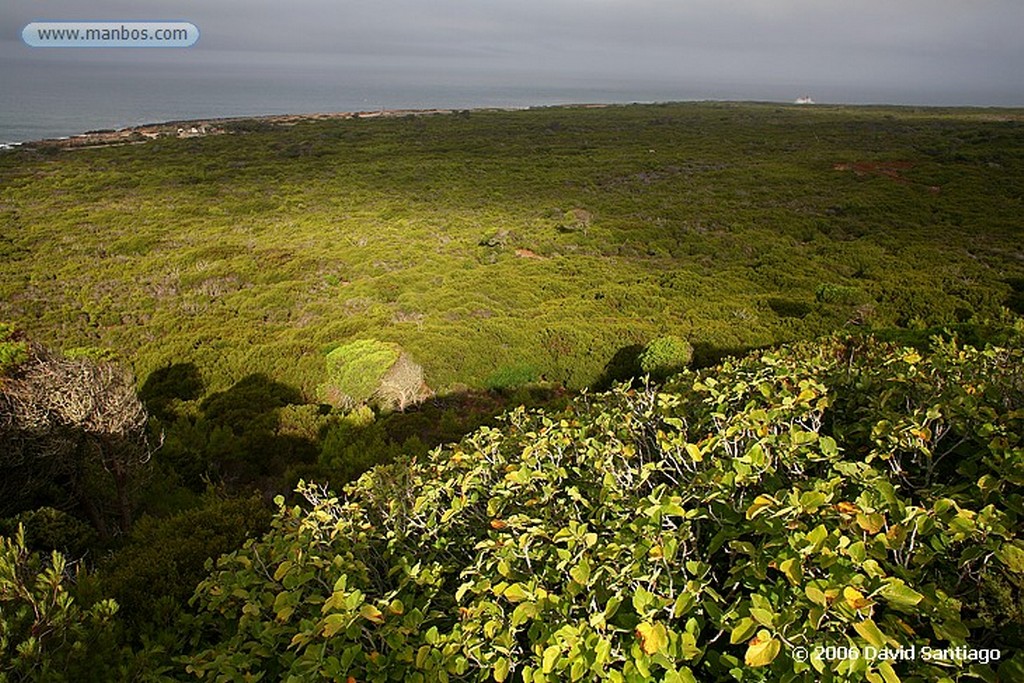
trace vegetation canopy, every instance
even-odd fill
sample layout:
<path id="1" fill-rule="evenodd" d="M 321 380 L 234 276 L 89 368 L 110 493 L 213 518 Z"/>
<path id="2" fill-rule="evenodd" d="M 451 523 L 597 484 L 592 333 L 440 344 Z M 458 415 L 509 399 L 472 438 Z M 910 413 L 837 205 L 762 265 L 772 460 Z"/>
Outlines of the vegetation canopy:
<path id="1" fill-rule="evenodd" d="M 271 679 L 440 680 L 747 680 L 934 680 L 967 674 L 986 680 L 1015 680 L 1024 669 L 1019 605 L 1024 587 L 1024 541 L 1019 532 L 1024 476 L 1024 351 L 1020 325 L 1010 346 L 981 349 L 936 339 L 928 352 L 863 338 L 834 338 L 760 353 L 701 372 L 686 371 L 661 389 L 651 386 L 580 398 L 562 412 L 515 410 L 499 428 L 487 428 L 427 456 L 373 469 L 337 497 L 312 483 L 300 488 L 310 507 L 280 505 L 271 533 L 222 559 L 196 593 L 201 637 L 187 663 L 190 672 L 226 680 L 258 674 Z M 967 644 L 1001 650 L 1005 659 L 988 663 L 799 658 L 796 648 L 835 646 L 941 648 Z"/>
<path id="2" fill-rule="evenodd" d="M 0 395 L 0 681 L 218 680 L 473 681 L 1023 681 L 1022 394 L 1024 115 L 1020 110 L 686 103 L 309 120 L 289 116 L 225 126 L 225 134 L 76 149 L 30 144 L 0 153 L 0 321 Z M 982 648 L 986 659 L 871 658 L 866 648 Z M 821 657 L 828 646 L 860 648 L 851 657 Z"/>

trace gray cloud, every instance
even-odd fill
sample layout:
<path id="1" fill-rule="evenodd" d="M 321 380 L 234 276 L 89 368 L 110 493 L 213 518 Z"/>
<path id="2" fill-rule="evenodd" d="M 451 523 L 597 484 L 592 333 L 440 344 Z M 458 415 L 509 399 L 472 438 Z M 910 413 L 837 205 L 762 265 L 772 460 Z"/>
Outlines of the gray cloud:
<path id="1" fill-rule="evenodd" d="M 0 59 L 13 64 L 29 60 L 123 61 L 125 55 L 109 51 L 70 51 L 62 55 L 38 55 L 19 43 L 20 28 L 33 19 L 184 19 L 199 25 L 203 39 L 186 55 L 157 50 L 132 55 L 139 62 L 273 67 L 356 68 L 445 80 L 590 79 L 597 83 L 619 78 L 669 83 L 676 80 L 825 85 L 841 90 L 845 84 L 998 92 L 1024 105 L 1024 48 L 1018 34 L 1024 23 L 1024 4 L 1018 0 L 740 0 L 382 0 L 309 0 L 285 3 L 275 0 L 152 0 L 142 3 L 120 0 L 7 0 L 0 11 Z"/>

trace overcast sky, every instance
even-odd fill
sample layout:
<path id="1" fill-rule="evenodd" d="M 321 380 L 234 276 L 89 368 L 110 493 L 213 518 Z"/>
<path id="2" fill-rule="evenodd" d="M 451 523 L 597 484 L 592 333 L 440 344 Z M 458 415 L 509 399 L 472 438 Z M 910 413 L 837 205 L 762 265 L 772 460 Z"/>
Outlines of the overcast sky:
<path id="1" fill-rule="evenodd" d="M 794 96 L 827 86 L 832 93 L 874 86 L 887 90 L 897 102 L 900 90 L 948 92 L 952 104 L 1024 104 L 1024 0 L 359 0 L 0 0 L 0 86 L 18 89 L 21 70 L 38 80 L 38 64 L 129 62 L 133 65 L 233 66 L 251 70 L 279 68 L 340 69 L 364 74 L 406 75 L 424 83 L 601 84 L 628 81 L 737 84 L 740 98 L 743 84 L 775 84 L 791 88 Z M 31 20 L 180 19 L 199 26 L 202 38 L 194 48 L 134 50 L 32 49 L 21 43 L 20 30 Z"/>

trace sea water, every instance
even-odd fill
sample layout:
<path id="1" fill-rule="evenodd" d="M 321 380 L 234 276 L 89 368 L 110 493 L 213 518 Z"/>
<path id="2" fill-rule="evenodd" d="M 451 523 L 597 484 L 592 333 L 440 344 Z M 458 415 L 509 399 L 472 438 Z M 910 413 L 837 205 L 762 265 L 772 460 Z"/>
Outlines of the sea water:
<path id="1" fill-rule="evenodd" d="M 81 62 L 69 58 L 75 50 L 34 51 L 29 59 L 7 59 L 0 71 L 0 144 L 74 135 L 92 130 L 117 129 L 150 123 L 224 117 L 404 109 L 508 107 L 523 107 L 578 103 L 616 103 L 703 100 L 749 100 L 789 102 L 804 94 L 820 102 L 968 105 L 1013 104 L 992 93 L 909 92 L 901 90 L 836 88 L 825 84 L 775 82 L 769 83 L 674 82 L 652 75 L 648 80 L 598 77 L 574 78 L 562 75 L 487 73 L 469 70 L 422 74 L 374 68 L 372 63 L 357 66 L 284 64 L 254 67 L 241 61 L 219 65 L 197 60 L 135 63 L 132 50 L 110 51 L 110 59 Z"/>

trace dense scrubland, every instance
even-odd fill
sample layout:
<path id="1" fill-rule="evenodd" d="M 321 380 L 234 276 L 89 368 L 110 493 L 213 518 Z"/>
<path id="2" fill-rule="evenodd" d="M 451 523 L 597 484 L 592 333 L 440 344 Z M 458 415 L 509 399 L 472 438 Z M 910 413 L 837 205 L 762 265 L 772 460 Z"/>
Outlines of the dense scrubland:
<path id="1" fill-rule="evenodd" d="M 1 676 L 22 679 L 403 680 L 892 680 L 1019 679 L 1024 546 L 1021 536 L 1024 268 L 1024 115 L 1017 111 L 705 103 L 496 111 L 296 123 L 235 122 L 229 135 L 67 151 L 40 145 L 0 155 L 0 456 L 5 470 L 0 515 Z M 1001 661 L 937 665 L 920 661 L 798 661 L 794 648 L 831 645 L 995 648 Z"/>

